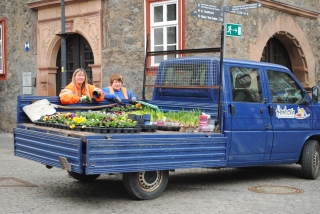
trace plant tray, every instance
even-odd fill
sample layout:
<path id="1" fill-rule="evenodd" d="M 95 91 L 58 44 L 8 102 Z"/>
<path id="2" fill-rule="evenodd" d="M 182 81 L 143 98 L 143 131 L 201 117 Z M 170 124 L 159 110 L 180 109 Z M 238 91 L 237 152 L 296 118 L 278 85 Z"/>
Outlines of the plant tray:
<path id="1" fill-rule="evenodd" d="M 158 126 L 156 125 L 144 125 L 143 124 L 142 129 L 141 131 L 146 132 L 156 132 L 158 128 Z"/>
<path id="2" fill-rule="evenodd" d="M 180 126 L 158 126 L 157 128 L 158 130 L 169 131 L 179 131 L 180 130 Z"/>

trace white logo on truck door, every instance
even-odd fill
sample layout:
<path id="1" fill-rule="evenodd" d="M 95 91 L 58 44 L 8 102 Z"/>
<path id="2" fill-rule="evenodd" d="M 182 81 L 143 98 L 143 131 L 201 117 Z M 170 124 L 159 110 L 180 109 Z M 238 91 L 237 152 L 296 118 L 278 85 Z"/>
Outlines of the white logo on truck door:
<path id="1" fill-rule="evenodd" d="M 289 109 L 288 110 L 286 106 L 282 109 L 278 104 L 275 113 L 276 111 L 276 116 L 278 119 L 281 118 L 288 118 L 303 119 L 307 118 L 311 115 L 309 113 L 308 115 L 304 109 L 305 108 L 299 108 L 298 106 L 298 110 L 296 114 L 296 112 L 293 108 Z"/>

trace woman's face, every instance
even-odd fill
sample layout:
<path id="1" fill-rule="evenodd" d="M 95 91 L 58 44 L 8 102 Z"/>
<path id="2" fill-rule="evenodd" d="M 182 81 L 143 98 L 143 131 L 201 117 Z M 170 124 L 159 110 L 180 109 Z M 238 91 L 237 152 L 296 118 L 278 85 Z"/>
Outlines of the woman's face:
<path id="1" fill-rule="evenodd" d="M 120 89 L 122 86 L 122 82 L 117 80 L 114 80 L 111 86 L 114 90 L 120 90 Z"/>
<path id="2" fill-rule="evenodd" d="M 86 76 L 85 76 L 84 72 L 80 72 L 82 71 L 78 72 L 75 76 L 76 83 L 79 85 L 83 85 L 82 84 L 85 80 Z"/>

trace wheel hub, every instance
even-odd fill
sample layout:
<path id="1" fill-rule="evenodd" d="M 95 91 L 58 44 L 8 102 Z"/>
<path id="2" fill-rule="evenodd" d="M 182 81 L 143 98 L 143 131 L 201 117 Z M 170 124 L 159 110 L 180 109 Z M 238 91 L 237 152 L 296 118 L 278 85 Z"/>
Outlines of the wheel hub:
<path id="1" fill-rule="evenodd" d="M 140 172 L 139 174 L 138 181 L 141 188 L 145 190 L 143 191 L 151 191 L 157 188 L 161 182 L 162 178 L 160 171 L 152 171 L 148 172 Z"/>

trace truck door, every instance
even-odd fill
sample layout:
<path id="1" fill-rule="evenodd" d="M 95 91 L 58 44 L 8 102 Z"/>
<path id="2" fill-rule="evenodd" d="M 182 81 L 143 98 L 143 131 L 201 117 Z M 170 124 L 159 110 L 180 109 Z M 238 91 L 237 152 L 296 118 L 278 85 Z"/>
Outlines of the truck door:
<path id="1" fill-rule="evenodd" d="M 247 66 L 226 64 L 225 70 L 229 75 L 226 76 L 230 79 L 230 91 L 232 91 L 230 101 L 229 110 L 231 121 L 231 141 L 228 166 L 229 165 L 241 166 L 241 163 L 246 162 L 246 166 L 250 162 L 256 164 L 263 160 L 265 155 L 267 142 L 271 145 L 273 137 L 268 135 L 273 133 L 268 130 L 270 122 L 270 117 L 268 111 L 267 101 L 262 98 L 267 96 L 266 87 L 262 83 L 263 76 L 261 75 L 262 69 L 260 66 Z"/>
<path id="2" fill-rule="evenodd" d="M 292 74 L 285 70 L 265 67 L 264 69 L 267 76 L 269 89 L 268 88 L 270 109 L 271 123 L 271 127 L 274 133 L 271 157 L 270 155 L 271 160 L 296 160 L 299 156 L 302 145 L 306 137 L 312 130 L 312 123 L 311 108 L 309 104 L 298 104 L 303 98 L 303 88 Z M 310 101 L 312 99 L 307 95 Z"/>

